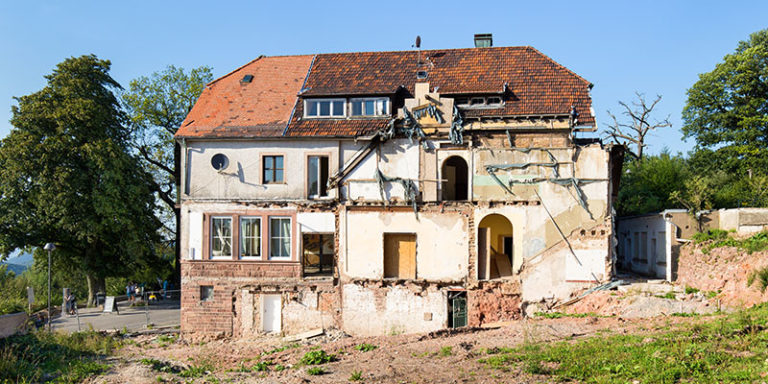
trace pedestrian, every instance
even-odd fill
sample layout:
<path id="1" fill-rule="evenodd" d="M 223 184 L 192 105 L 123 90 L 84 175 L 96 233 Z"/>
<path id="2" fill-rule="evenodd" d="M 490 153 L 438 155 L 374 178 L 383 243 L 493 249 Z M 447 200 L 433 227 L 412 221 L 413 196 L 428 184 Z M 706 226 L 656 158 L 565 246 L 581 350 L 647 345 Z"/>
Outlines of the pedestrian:
<path id="1" fill-rule="evenodd" d="M 131 302 L 131 304 L 134 300 L 134 286 L 133 282 L 129 282 L 127 286 L 126 287 L 126 294 L 128 298 L 129 302 Z"/>
<path id="2" fill-rule="evenodd" d="M 72 295 L 70 291 L 68 291 L 66 296 L 65 297 L 65 313 L 70 314 L 72 314 L 72 308 L 71 310 L 72 300 Z"/>
<path id="3" fill-rule="evenodd" d="M 68 304 L 69 314 L 71 315 L 75 315 L 76 313 L 76 298 L 74 294 L 75 293 L 70 293 L 68 297 Z"/>

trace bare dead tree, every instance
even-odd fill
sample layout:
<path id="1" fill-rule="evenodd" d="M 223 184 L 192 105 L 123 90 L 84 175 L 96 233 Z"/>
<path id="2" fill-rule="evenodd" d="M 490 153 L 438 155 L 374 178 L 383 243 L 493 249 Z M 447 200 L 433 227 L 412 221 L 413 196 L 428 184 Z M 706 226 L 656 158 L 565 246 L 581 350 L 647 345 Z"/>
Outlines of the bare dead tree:
<path id="1" fill-rule="evenodd" d="M 651 115 L 653 110 L 663 97 L 659 94 L 650 104 L 646 102 L 644 93 L 635 92 L 637 99 L 629 105 L 622 101 L 618 101 L 623 110 L 621 114 L 628 118 L 628 122 L 620 122 L 615 115 L 607 111 L 614 124 L 607 124 L 607 128 L 606 135 L 616 143 L 623 145 L 628 148 L 631 155 L 642 160 L 644 147 L 648 146 L 645 142 L 648 133 L 658 128 L 671 127 L 672 125 L 669 119 L 669 115 L 664 119 L 651 121 Z M 636 145 L 636 153 L 629 149 L 630 145 Z"/>

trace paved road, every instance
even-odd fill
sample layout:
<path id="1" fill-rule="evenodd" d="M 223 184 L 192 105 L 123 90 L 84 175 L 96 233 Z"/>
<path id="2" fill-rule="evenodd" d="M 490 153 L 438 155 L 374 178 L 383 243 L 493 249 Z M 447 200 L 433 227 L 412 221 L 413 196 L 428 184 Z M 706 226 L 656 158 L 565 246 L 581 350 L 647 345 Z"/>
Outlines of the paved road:
<path id="1" fill-rule="evenodd" d="M 119 330 L 138 331 L 147 329 L 147 316 L 144 307 L 128 307 L 125 302 L 118 305 L 119 313 L 104 313 L 97 308 L 83 308 L 79 310 L 80 330 L 89 330 L 89 323 L 95 330 Z M 180 309 L 178 301 L 166 301 L 161 304 L 149 305 L 149 322 L 154 328 L 178 326 L 180 322 Z M 78 320 L 76 316 L 64 316 L 53 319 L 52 326 L 54 331 L 64 331 L 69 332 L 78 331 Z"/>

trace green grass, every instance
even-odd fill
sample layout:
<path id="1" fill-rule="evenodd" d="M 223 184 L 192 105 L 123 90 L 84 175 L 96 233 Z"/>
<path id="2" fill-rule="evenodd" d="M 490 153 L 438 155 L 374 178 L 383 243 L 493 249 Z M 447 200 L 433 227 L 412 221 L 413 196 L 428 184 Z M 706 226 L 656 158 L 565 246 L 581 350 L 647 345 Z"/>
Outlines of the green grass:
<path id="1" fill-rule="evenodd" d="M 662 295 L 655 295 L 655 297 L 660 298 L 674 300 L 676 299 L 676 295 L 674 291 L 670 291 Z"/>
<path id="2" fill-rule="evenodd" d="M 108 370 L 109 365 L 101 363 L 103 357 L 110 354 L 121 345 L 121 341 L 113 336 L 102 333 L 92 332 L 80 332 L 69 335 L 43 332 L 26 334 L 0 339 L 0 382 L 40 382 L 45 378 L 62 383 L 77 383 Z"/>
<path id="3" fill-rule="evenodd" d="M 692 287 L 686 286 L 684 290 L 685 294 L 694 294 L 700 292 L 700 290 L 696 288 Z"/>
<path id="4" fill-rule="evenodd" d="M 312 368 L 308 368 L 306 372 L 310 375 L 321 375 L 326 373 L 326 371 L 321 367 L 310 367 Z"/>
<path id="5" fill-rule="evenodd" d="M 277 348 L 275 348 L 269 351 L 261 353 L 261 356 L 265 356 L 284 351 L 288 349 L 298 348 L 300 345 L 296 343 L 291 343 L 293 344 L 287 344 Z"/>
<path id="6" fill-rule="evenodd" d="M 535 312 L 534 316 L 543 318 L 548 319 L 554 319 L 566 317 L 575 318 L 597 317 L 601 317 L 594 313 L 576 313 L 572 314 L 560 312 Z"/>
<path id="7" fill-rule="evenodd" d="M 371 344 L 367 343 L 362 343 L 364 344 L 359 344 L 354 347 L 354 349 L 359 351 L 366 352 L 372 351 L 378 348 L 376 345 Z"/>
<path id="8" fill-rule="evenodd" d="M 318 365 L 328 363 L 336 360 L 336 356 L 327 354 L 324 350 L 313 350 L 305 354 L 300 361 L 301 364 L 306 365 Z"/>
<path id="9" fill-rule="evenodd" d="M 638 334 L 599 336 L 577 341 L 565 341 L 553 343 L 529 344 L 509 349 L 502 349 L 479 360 L 489 368 L 505 371 L 517 368 L 531 374 L 548 376 L 547 381 L 599 383 L 621 383 L 637 381 L 644 383 L 676 383 L 680 382 L 719 383 L 761 382 L 760 373 L 766 371 L 768 355 L 768 331 L 763 330 L 768 319 L 768 303 L 759 307 L 732 314 L 714 317 L 696 318 L 677 326 L 671 330 L 649 334 Z"/>
<path id="10" fill-rule="evenodd" d="M 747 277 L 747 286 L 752 286 L 756 282 L 761 292 L 765 292 L 765 291 L 768 286 L 768 267 L 763 267 L 765 268 L 760 268 L 752 271 Z"/>
<path id="11" fill-rule="evenodd" d="M 205 376 L 215 371 L 215 367 L 210 361 L 206 360 L 202 360 L 196 364 L 192 365 L 178 373 L 180 377 L 189 378 L 197 378 Z"/>
<path id="12" fill-rule="evenodd" d="M 451 356 L 452 354 L 452 347 L 450 346 L 444 346 L 446 347 L 442 347 L 438 353 L 438 354 L 440 357 L 444 357 Z"/>
<path id="13" fill-rule="evenodd" d="M 696 243 L 708 242 L 702 249 L 702 253 L 708 254 L 712 249 L 723 247 L 735 247 L 750 253 L 768 250 L 768 231 L 759 232 L 747 238 L 741 239 L 737 239 L 729 236 L 727 231 L 723 236 L 722 231 L 717 230 L 718 235 L 706 236 L 700 233 L 693 236 Z M 697 235 L 702 235 L 698 237 L 697 241 Z"/>

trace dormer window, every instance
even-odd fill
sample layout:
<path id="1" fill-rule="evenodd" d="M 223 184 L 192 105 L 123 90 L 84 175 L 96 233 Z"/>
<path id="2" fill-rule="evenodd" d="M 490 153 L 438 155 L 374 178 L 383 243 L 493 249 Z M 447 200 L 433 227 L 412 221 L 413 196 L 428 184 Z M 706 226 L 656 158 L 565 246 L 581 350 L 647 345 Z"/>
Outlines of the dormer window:
<path id="1" fill-rule="evenodd" d="M 388 98 L 355 98 L 350 100 L 351 108 L 351 116 L 382 116 L 389 115 L 389 102 Z"/>
<path id="2" fill-rule="evenodd" d="M 345 109 L 346 99 L 307 99 L 305 102 L 305 117 L 346 117 Z"/>
<path id="3" fill-rule="evenodd" d="M 460 108 L 467 109 L 480 109 L 501 108 L 504 104 L 503 100 L 501 96 L 474 96 L 470 97 L 455 97 L 455 105 Z"/>

